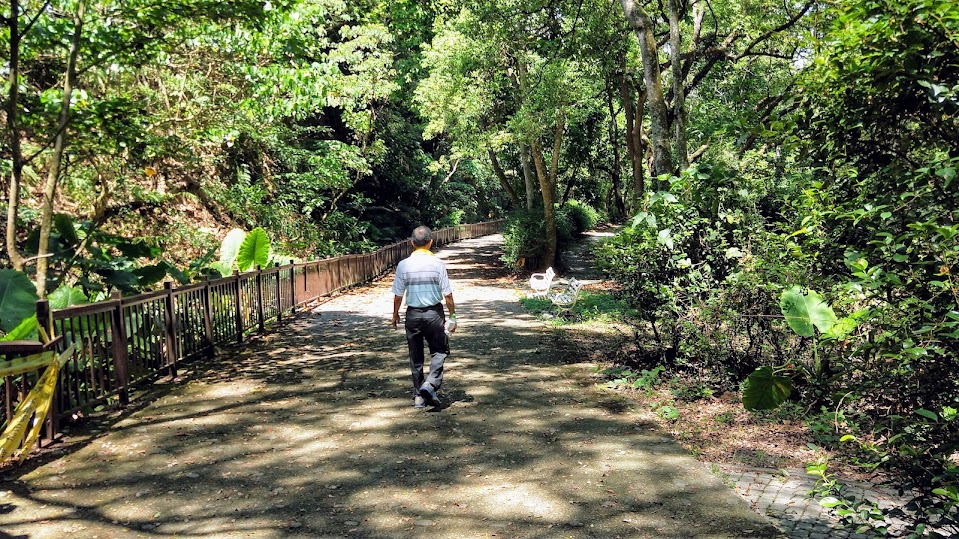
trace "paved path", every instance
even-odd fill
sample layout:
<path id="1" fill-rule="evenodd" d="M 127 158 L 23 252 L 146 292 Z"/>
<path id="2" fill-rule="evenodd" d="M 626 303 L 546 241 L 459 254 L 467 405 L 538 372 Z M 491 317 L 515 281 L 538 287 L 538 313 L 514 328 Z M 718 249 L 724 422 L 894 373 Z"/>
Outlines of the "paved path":
<path id="1" fill-rule="evenodd" d="M 810 494 L 816 485 L 816 479 L 799 469 L 787 470 L 774 470 L 721 464 L 719 468 L 741 497 L 748 502 L 755 511 L 766 516 L 791 539 L 866 539 L 871 536 L 843 528 L 840 522 Z M 882 508 L 891 507 L 895 498 L 893 493 L 873 485 L 848 482 L 843 489 L 845 494 L 877 501 Z"/>
<path id="2" fill-rule="evenodd" d="M 97 431 L 72 437 L 59 454 L 32 460 L 24 467 L 6 471 L 0 484 L 0 537 L 43 539 L 71 535 L 86 538 L 128 537 L 269 538 L 365 537 L 686 538 L 779 537 L 778 532 L 716 477 L 654 426 L 631 413 L 617 396 L 595 391 L 589 365 L 554 348 L 547 328 L 523 312 L 517 301 L 517 280 L 488 278 L 498 268 L 499 237 L 464 241 L 442 250 L 455 282 L 462 327 L 454 337 L 441 409 L 413 410 L 404 339 L 388 327 L 391 299 L 388 279 L 328 301 L 314 314 L 301 315 L 243 349 L 225 350 L 212 362 L 201 364 L 184 382 L 156 388 L 150 397 Z"/>

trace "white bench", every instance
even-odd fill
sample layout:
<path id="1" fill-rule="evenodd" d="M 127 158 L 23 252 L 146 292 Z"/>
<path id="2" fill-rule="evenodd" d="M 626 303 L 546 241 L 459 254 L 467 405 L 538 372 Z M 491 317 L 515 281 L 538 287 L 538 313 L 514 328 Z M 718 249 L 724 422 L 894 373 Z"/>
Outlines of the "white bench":
<path id="1" fill-rule="evenodd" d="M 578 299 L 579 292 L 582 286 L 581 282 L 573 277 L 569 282 L 565 284 L 561 290 L 552 293 L 548 293 L 547 297 L 553 305 L 557 307 L 557 315 L 570 314 Z"/>
<path id="2" fill-rule="evenodd" d="M 536 273 L 532 274 L 529 280 L 529 285 L 533 292 L 533 296 L 547 296 L 549 293 L 555 273 L 552 267 L 549 267 L 545 273 Z"/>

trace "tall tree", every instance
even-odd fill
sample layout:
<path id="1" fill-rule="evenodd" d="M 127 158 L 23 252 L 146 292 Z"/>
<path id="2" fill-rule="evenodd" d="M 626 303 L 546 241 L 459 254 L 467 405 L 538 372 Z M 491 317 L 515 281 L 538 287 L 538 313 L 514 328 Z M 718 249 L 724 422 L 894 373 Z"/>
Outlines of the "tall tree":
<path id="1" fill-rule="evenodd" d="M 658 176 L 673 173 L 673 162 L 669 138 L 668 113 L 665 95 L 663 90 L 658 47 L 653 20 L 644 7 L 634 0 L 621 0 L 626 18 L 638 39 L 642 57 L 643 75 L 648 103 L 650 108 L 651 125 L 650 129 L 653 148 L 653 175 Z"/>
<path id="2" fill-rule="evenodd" d="M 512 143 L 526 181 L 527 205 L 535 188 L 542 203 L 547 237 L 543 265 L 554 265 L 557 246 L 555 212 L 558 185 L 564 175 L 566 133 L 570 127 L 586 121 L 587 111 L 603 107 L 603 80 L 595 81 L 588 66 L 591 59 L 584 51 L 584 43 L 594 42 L 596 51 L 603 40 L 595 32 L 608 31 L 609 4 L 601 2 L 494 2 L 479 0 L 467 3 L 435 38 L 425 57 L 431 75 L 421 84 L 418 94 L 423 114 L 431 119 L 427 134 L 447 134 L 463 145 L 474 145 L 473 155 L 486 154 L 486 146 L 475 142 L 495 139 Z"/>
<path id="3" fill-rule="evenodd" d="M 156 58 L 162 51 L 198 30 L 202 21 L 248 19 L 262 13 L 263 5 L 252 0 L 224 2 L 193 0 L 171 3 L 71 0 L 52 7 L 49 2 L 11 0 L 9 14 L 3 18 L 6 29 L 2 46 L 9 51 L 10 73 L 4 106 L 7 118 L 2 150 L 12 164 L 7 194 L 7 219 L 5 243 L 11 264 L 17 269 L 26 269 L 29 262 L 36 261 L 36 285 L 41 297 L 46 293 L 53 217 L 56 210 L 58 188 L 63 178 L 66 163 L 83 162 L 91 154 L 78 147 L 74 140 L 93 139 L 86 130 L 96 126 L 106 136 L 120 129 L 125 118 L 105 118 L 105 111 L 113 106 L 110 101 L 97 99 L 97 86 L 109 73 L 142 66 Z M 45 175 L 41 193 L 39 227 L 36 256 L 27 260 L 17 242 L 21 237 L 20 207 L 25 171 L 34 176 Z M 77 121 L 85 123 L 77 129 Z M 42 167 L 32 166 L 42 161 Z"/>
<path id="4" fill-rule="evenodd" d="M 650 135 L 653 154 L 652 172 L 654 176 L 677 173 L 687 165 L 690 157 L 698 156 L 705 148 L 689 153 L 687 125 L 689 121 L 686 97 L 695 92 L 717 66 L 762 57 L 790 65 L 798 60 L 803 39 L 795 29 L 816 3 L 810 2 L 800 6 L 763 2 L 760 9 L 754 4 L 745 6 L 735 2 L 725 2 L 711 5 L 699 0 L 688 2 L 669 0 L 666 4 L 628 0 L 620 0 L 624 15 L 637 39 L 641 54 L 646 100 L 650 110 Z M 663 80 L 667 74 L 671 78 L 670 91 L 664 92 Z M 659 36 L 667 36 L 668 47 L 661 46 Z M 670 69 L 665 72 L 659 68 L 664 62 Z M 704 34 L 703 27 L 712 27 Z"/>

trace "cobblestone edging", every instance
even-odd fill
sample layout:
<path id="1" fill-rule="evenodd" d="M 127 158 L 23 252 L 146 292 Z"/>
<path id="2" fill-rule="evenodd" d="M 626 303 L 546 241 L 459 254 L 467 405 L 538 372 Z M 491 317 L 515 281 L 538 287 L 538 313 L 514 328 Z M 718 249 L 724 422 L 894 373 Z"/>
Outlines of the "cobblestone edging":
<path id="1" fill-rule="evenodd" d="M 839 520 L 810 495 L 816 485 L 816 479 L 800 469 L 779 470 L 732 465 L 720 464 L 718 468 L 722 479 L 728 484 L 757 512 L 765 516 L 778 528 L 791 539 L 867 539 L 874 536 L 842 528 Z M 843 480 L 843 494 L 862 499 L 868 499 L 884 510 L 902 504 L 895 491 L 878 485 Z M 892 523 L 893 528 L 898 523 Z"/>

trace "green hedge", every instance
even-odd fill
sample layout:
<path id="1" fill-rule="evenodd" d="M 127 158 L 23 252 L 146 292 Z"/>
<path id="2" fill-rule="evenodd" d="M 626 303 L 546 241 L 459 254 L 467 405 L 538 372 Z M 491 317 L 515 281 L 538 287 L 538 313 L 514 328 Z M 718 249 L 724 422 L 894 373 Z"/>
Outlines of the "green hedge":
<path id="1" fill-rule="evenodd" d="M 540 209 L 518 210 L 509 215 L 503 229 L 504 243 L 504 253 L 502 260 L 510 266 L 518 264 L 521 259 L 535 259 L 540 257 L 546 252 L 546 231 L 544 215 Z M 593 228 L 599 220 L 599 213 L 589 205 L 576 201 L 569 201 L 568 203 L 556 209 L 555 216 L 557 228 L 557 239 L 560 250 L 584 232 Z"/>

